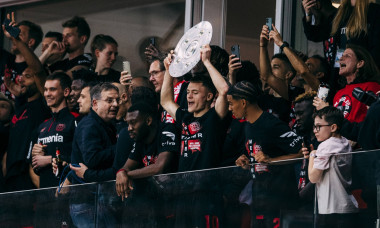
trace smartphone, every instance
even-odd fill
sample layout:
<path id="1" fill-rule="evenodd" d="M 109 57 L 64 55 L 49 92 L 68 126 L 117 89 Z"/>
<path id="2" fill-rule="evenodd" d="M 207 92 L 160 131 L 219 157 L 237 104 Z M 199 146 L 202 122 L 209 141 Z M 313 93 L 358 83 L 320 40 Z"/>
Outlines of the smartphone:
<path id="1" fill-rule="evenodd" d="M 5 29 L 12 37 L 16 38 L 18 37 L 20 33 L 20 29 L 18 27 L 10 26 L 8 25 L 12 22 L 10 20 L 6 18 L 3 23 L 5 27 Z"/>
<path id="2" fill-rule="evenodd" d="M 231 53 L 237 57 L 238 59 L 239 57 L 239 62 L 241 62 L 240 49 L 240 47 L 237 43 L 235 46 L 234 44 L 231 48 Z"/>
<path id="3" fill-rule="evenodd" d="M 153 44 L 151 45 L 156 46 L 156 38 L 155 37 L 151 37 L 150 40 L 150 44 Z"/>
<path id="4" fill-rule="evenodd" d="M 266 18 L 266 25 L 268 26 L 269 30 L 269 32 L 273 30 L 272 25 L 272 18 L 270 17 L 268 18 Z"/>
<path id="5" fill-rule="evenodd" d="M 130 74 L 131 74 L 131 70 L 130 63 L 129 61 L 123 61 L 123 71 L 128 71 L 129 73 Z"/>

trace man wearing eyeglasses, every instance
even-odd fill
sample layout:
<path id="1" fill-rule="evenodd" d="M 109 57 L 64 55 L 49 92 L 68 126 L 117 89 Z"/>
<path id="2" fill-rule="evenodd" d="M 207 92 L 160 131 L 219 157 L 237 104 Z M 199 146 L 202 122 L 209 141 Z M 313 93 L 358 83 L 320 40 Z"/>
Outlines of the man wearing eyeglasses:
<path id="1" fill-rule="evenodd" d="M 78 164 L 82 167 L 87 167 L 92 170 L 102 171 L 112 167 L 115 155 L 116 135 L 116 130 L 114 123 L 119 107 L 119 92 L 118 88 L 110 83 L 102 83 L 94 86 L 90 91 L 91 99 L 91 106 L 90 113 L 81 120 L 75 132 L 72 148 L 72 154 L 71 158 L 72 164 Z M 94 199 L 90 191 L 82 194 L 71 201 L 70 212 L 72 220 L 75 226 L 80 227 L 95 227 L 93 216 L 94 210 Z M 65 181 L 64 186 L 70 185 L 72 183 L 76 184 L 78 183 L 104 181 L 106 180 L 95 172 L 86 172 L 86 169 L 80 169 L 84 172 L 77 176 L 84 176 L 81 182 L 76 178 L 69 178 Z M 112 215 L 107 213 L 107 221 L 103 215 L 99 215 L 98 224 L 101 227 L 108 227 L 109 223 L 104 222 L 112 222 Z M 78 213 L 86 210 L 88 213 Z"/>

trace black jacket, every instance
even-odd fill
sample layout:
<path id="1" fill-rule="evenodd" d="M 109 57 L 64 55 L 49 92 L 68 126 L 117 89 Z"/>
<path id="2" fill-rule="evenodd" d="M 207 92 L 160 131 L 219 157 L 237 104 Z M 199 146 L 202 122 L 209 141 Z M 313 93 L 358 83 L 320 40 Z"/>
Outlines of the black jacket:
<path id="1" fill-rule="evenodd" d="M 96 170 L 105 170 L 112 167 L 115 155 L 116 134 L 116 130 L 113 124 L 106 123 L 91 109 L 89 114 L 81 120 L 75 132 L 72 148 L 72 163 L 84 163 L 89 169 Z M 85 182 L 104 181 L 103 179 L 94 178 L 86 172 L 85 178 Z"/>

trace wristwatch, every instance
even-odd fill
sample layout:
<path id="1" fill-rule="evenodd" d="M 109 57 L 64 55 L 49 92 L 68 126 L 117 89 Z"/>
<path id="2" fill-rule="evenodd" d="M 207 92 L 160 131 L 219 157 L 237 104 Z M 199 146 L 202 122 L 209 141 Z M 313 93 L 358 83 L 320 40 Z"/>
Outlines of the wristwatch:
<path id="1" fill-rule="evenodd" d="M 289 43 L 287 43 L 286 41 L 284 42 L 283 43 L 280 47 L 280 48 L 282 52 L 285 47 L 289 47 Z"/>
<path id="2" fill-rule="evenodd" d="M 310 155 L 308 156 L 315 158 L 318 156 L 314 153 L 310 153 Z"/>

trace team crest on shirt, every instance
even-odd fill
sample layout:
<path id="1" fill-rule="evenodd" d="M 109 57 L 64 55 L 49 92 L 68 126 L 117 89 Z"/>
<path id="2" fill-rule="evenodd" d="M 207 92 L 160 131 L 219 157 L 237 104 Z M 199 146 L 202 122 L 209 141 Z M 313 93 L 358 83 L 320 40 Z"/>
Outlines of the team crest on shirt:
<path id="1" fill-rule="evenodd" d="M 191 135 L 192 135 L 196 133 L 201 130 L 201 126 L 199 122 L 191 122 L 193 123 L 189 124 L 189 130 Z"/>
<path id="2" fill-rule="evenodd" d="M 60 131 L 64 130 L 66 126 L 64 125 L 66 124 L 58 124 L 56 127 L 56 131 Z"/>
<path id="3" fill-rule="evenodd" d="M 350 114 L 352 107 L 352 102 L 350 97 L 346 95 L 343 95 L 338 101 L 334 103 L 334 107 L 335 107 L 342 111 L 345 118 Z"/>

